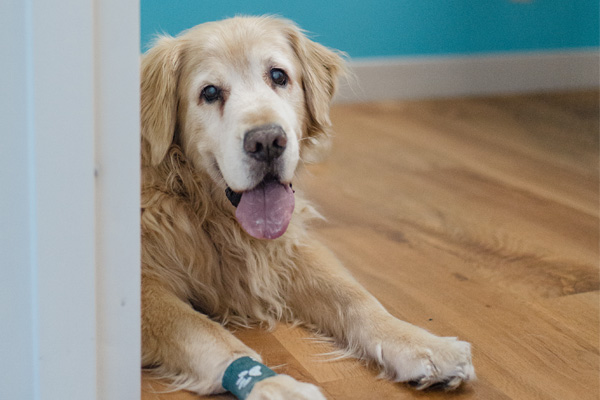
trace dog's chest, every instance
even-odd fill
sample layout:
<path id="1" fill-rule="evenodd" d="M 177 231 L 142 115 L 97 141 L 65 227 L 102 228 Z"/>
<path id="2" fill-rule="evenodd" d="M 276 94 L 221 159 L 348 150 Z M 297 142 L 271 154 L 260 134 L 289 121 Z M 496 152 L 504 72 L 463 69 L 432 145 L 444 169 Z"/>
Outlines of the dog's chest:
<path id="1" fill-rule="evenodd" d="M 267 321 L 283 319 L 286 315 L 286 295 L 289 284 L 293 279 L 295 253 L 286 247 L 255 240 L 240 240 L 238 235 L 223 234 L 222 230 L 216 235 L 208 235 L 212 248 L 209 265 L 202 266 L 196 270 L 190 282 L 193 286 L 196 308 L 221 320 L 246 324 L 253 321 Z"/>

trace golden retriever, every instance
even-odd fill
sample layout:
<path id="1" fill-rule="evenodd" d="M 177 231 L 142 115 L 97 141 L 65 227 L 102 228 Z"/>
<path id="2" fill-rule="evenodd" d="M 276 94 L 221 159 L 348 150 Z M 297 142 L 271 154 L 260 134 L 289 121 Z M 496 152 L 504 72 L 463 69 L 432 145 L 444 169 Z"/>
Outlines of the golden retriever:
<path id="1" fill-rule="evenodd" d="M 289 21 L 270 17 L 238 17 L 195 27 L 176 37 L 160 37 L 142 59 L 141 80 L 142 170 L 142 364 L 157 376 L 170 379 L 176 387 L 202 394 L 223 393 L 222 378 L 230 362 L 247 355 L 260 362 L 261 356 L 233 336 L 224 326 L 228 324 L 272 324 L 279 321 L 295 321 L 333 339 L 345 353 L 379 364 L 385 376 L 395 381 L 408 382 L 420 390 L 432 386 L 452 389 L 475 377 L 469 344 L 453 338 L 440 337 L 391 316 L 379 302 L 356 282 L 333 255 L 311 235 L 306 224 L 318 214 L 291 187 L 300 160 L 307 161 L 327 145 L 330 134 L 329 106 L 340 76 L 346 69 L 339 54 L 306 38 L 302 31 Z M 256 383 L 248 399 L 325 399 L 317 387 L 280 374 Z"/>

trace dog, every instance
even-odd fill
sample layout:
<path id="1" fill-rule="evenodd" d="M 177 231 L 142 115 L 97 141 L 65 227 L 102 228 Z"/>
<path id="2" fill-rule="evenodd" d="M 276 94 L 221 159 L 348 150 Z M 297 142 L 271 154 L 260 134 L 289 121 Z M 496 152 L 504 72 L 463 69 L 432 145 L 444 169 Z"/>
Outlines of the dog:
<path id="1" fill-rule="evenodd" d="M 319 214 L 292 186 L 299 165 L 319 158 L 319 153 L 328 147 L 331 134 L 329 107 L 340 77 L 347 71 L 342 55 L 308 39 L 293 22 L 273 17 L 237 17 L 199 25 L 175 37 L 161 36 L 142 58 L 141 74 L 142 186 L 142 366 L 158 377 L 170 380 L 174 386 L 204 395 L 225 392 L 221 382 L 227 367 L 236 359 L 247 356 L 260 362 L 261 357 L 227 330 L 226 324 L 272 326 L 278 321 L 298 322 L 335 341 L 343 352 L 378 365 L 387 378 L 423 389 L 434 386 L 452 390 L 475 377 L 469 344 L 455 338 L 439 337 L 394 317 L 346 271 L 333 254 L 311 235 L 309 225 Z M 256 383 L 248 399 L 325 399 L 316 386 L 279 374 Z"/>

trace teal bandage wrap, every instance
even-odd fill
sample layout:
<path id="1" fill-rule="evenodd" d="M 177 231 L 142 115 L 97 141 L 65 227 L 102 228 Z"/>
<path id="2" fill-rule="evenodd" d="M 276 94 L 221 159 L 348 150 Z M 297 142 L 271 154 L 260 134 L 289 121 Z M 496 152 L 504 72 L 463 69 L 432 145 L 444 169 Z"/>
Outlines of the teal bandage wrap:
<path id="1" fill-rule="evenodd" d="M 234 395 L 241 400 L 245 400 L 249 395 L 252 389 L 256 383 L 269 377 L 277 375 L 276 373 L 263 364 L 256 361 L 249 357 L 243 357 L 234 361 L 227 367 L 222 380 L 222 386 Z"/>

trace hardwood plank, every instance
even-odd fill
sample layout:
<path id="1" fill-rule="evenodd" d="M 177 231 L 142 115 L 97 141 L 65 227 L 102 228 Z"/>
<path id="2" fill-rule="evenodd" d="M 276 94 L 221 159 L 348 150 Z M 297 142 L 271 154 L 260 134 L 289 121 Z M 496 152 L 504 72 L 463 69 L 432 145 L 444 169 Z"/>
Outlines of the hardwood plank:
<path id="1" fill-rule="evenodd" d="M 598 332 L 600 325 L 600 291 L 595 291 L 549 299 L 534 304 L 534 306 L 541 309 L 538 313 L 548 316 L 554 325 L 560 326 L 565 336 L 578 343 L 584 348 L 590 349 L 598 349 Z M 590 360 L 591 370 L 598 370 L 599 357 L 592 357 L 594 360 Z M 597 355 L 597 350 L 588 352 L 582 351 L 581 356 L 589 359 L 590 355 Z"/>
<path id="2" fill-rule="evenodd" d="M 280 366 L 278 370 L 322 387 L 329 399 L 416 399 L 420 398 L 501 399 L 597 399 L 600 395 L 599 247 L 598 91 L 567 93 L 345 105 L 336 105 L 331 112 L 337 134 L 331 156 L 324 163 L 307 167 L 294 186 L 313 200 L 329 221 L 315 223 L 316 232 L 354 274 L 394 315 L 445 336 L 456 336 L 472 342 L 478 381 L 455 393 L 416 392 L 406 386 L 377 379 L 377 370 L 354 360 L 327 361 L 321 354 L 334 350 L 330 344 L 308 339 L 314 336 L 303 328 L 280 325 L 271 333 L 257 329 L 236 332 L 237 336 L 261 353 L 268 364 Z M 189 400 L 199 398 L 183 392 L 156 397 L 148 391 L 145 377 L 143 400 Z M 208 399 L 229 399 L 228 395 Z"/>

